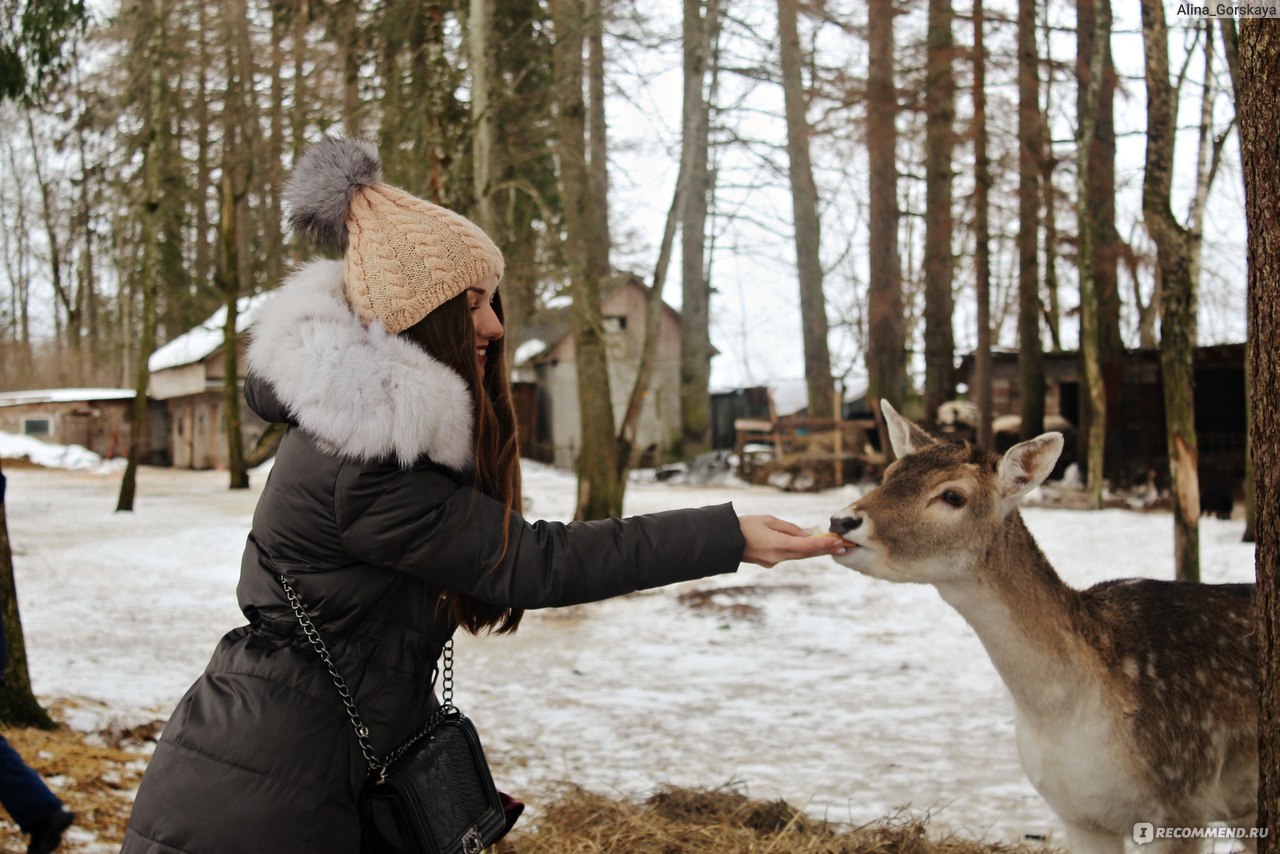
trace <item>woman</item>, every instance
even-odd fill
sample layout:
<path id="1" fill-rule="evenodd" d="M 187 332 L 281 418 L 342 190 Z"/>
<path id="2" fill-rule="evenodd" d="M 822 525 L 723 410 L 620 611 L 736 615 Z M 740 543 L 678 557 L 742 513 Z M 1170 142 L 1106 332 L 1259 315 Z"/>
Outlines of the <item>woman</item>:
<path id="1" fill-rule="evenodd" d="M 837 552 L 834 544 L 772 517 L 737 517 L 730 505 L 567 525 L 523 520 L 515 425 L 503 358 L 501 302 L 502 255 L 485 234 L 467 219 L 380 182 L 380 164 L 371 145 L 329 139 L 302 157 L 286 192 L 292 228 L 343 254 L 343 261 L 315 261 L 293 274 L 259 315 L 248 357 L 247 401 L 266 421 L 290 423 L 253 518 L 237 596 L 249 623 L 225 635 L 205 672 L 173 711 L 138 792 L 124 852 L 281 852 L 349 854 L 360 849 L 356 802 L 367 768 L 327 670 L 300 631 L 277 576 L 289 577 L 343 675 L 379 755 L 385 755 L 422 726 L 436 704 L 430 683 L 433 665 L 453 630 L 515 632 L 524 609 L 571 605 L 736 569 L 741 561 L 770 566 L 781 560 Z"/>

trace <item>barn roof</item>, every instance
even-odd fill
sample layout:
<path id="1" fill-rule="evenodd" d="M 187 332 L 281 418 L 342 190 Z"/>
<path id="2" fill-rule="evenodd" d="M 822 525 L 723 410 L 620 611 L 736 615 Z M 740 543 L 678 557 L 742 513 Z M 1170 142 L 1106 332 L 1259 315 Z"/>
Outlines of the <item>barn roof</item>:
<path id="1" fill-rule="evenodd" d="M 56 388 L 44 389 L 0 392 L 0 407 L 47 403 L 75 403 L 133 398 L 135 394 L 135 390 L 114 388 Z"/>
<path id="2" fill-rule="evenodd" d="M 154 373 L 200 362 L 219 349 L 223 343 L 226 320 L 226 307 L 222 306 L 203 323 L 175 338 L 153 352 L 148 362 L 149 370 Z M 237 302 L 237 333 L 243 333 L 249 329 L 269 294 L 261 294 L 239 298 Z"/>

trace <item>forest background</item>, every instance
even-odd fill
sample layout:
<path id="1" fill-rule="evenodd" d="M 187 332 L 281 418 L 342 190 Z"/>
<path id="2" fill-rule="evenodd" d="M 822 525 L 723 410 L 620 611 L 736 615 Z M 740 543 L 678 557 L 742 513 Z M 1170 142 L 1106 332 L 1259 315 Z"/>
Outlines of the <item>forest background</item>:
<path id="1" fill-rule="evenodd" d="M 927 425 L 958 392 L 977 402 L 979 444 L 991 444 L 990 349 L 1017 346 L 1024 438 L 1044 429 L 1043 352 L 1078 349 L 1083 371 L 1089 505 L 1101 506 L 1106 414 L 1124 347 L 1160 349 L 1178 577 L 1197 577 L 1199 505 L 1191 364 L 1195 345 L 1249 337 L 1251 448 L 1260 477 L 1244 493 L 1258 504 L 1259 628 L 1268 662 L 1280 647 L 1277 553 L 1277 302 L 1277 22 L 1189 16 L 1156 0 L 1020 0 L 955 8 L 953 1 L 689 0 L 654 9 L 629 0 L 217 0 L 127 0 L 118 6 L 73 0 L 1 0 L 7 22 L 0 39 L 0 260 L 8 287 L 0 302 L 0 388 L 133 385 L 142 421 L 149 353 L 226 305 L 229 340 L 241 297 L 272 289 L 305 251 L 282 234 L 281 188 L 306 143 L 337 132 L 377 141 L 388 181 L 470 215 L 493 235 L 510 260 L 502 291 L 514 345 L 525 322 L 557 299 L 571 304 L 582 412 L 578 517 L 619 514 L 651 346 L 621 420 L 610 407 L 599 291 L 612 270 L 632 268 L 681 309 L 682 452 L 690 457 L 709 445 L 709 388 L 804 376 L 811 418 L 831 417 L 841 382 L 865 373 L 872 400 L 907 401 Z M 1280 690 L 1264 678 L 1263 818 L 1276 799 Z M 957 354 L 976 350 L 974 388 L 955 388 Z M 119 509 L 132 507 L 137 452 L 122 482 Z M 235 347 L 224 347 L 228 377 L 236 377 Z M 233 450 L 232 486 L 244 478 Z"/>

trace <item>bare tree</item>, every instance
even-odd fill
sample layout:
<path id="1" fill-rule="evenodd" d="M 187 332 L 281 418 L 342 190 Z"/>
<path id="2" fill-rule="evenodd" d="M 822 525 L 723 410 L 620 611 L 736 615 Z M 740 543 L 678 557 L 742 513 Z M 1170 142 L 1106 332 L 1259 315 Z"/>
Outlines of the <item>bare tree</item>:
<path id="1" fill-rule="evenodd" d="M 603 37 L 604 33 L 605 0 L 586 0 L 585 9 L 587 32 L 587 88 L 588 98 L 587 131 L 589 146 L 589 219 L 591 227 L 591 236 L 588 247 L 588 262 L 598 277 L 607 278 L 612 272 L 610 253 L 612 243 L 609 224 L 607 144 L 607 128 L 605 102 L 605 63 Z"/>
<path id="2" fill-rule="evenodd" d="M 953 219 L 952 212 L 952 157 L 954 146 L 955 82 L 952 62 L 954 51 L 951 0 L 929 0 L 928 9 L 925 97 L 926 128 L 925 155 L 926 185 L 924 267 L 925 281 L 925 386 L 924 391 L 925 421 L 935 424 L 938 407 L 954 394 L 954 347 L 952 282 L 954 267 L 952 248 Z"/>
<path id="3" fill-rule="evenodd" d="M 898 242 L 899 213 L 897 196 L 898 174 L 896 155 L 898 99 L 894 79 L 894 10 L 892 0 L 871 0 L 868 5 L 869 63 L 867 85 L 867 143 L 869 162 L 869 275 L 867 349 L 866 360 L 869 382 L 869 396 L 873 401 L 886 400 L 900 409 L 906 390 L 906 354 L 901 271 Z M 880 448 L 888 449 L 888 436 L 881 421 Z"/>
<path id="4" fill-rule="evenodd" d="M 1242 100 L 1239 79 L 1239 38 L 1234 18 L 1227 16 L 1218 19 L 1235 103 L 1238 107 Z M 1251 443 L 1246 443 L 1245 464 L 1245 481 L 1246 525 L 1241 539 L 1245 542 L 1254 542 L 1256 538 L 1256 482 Z M 1245 392 L 1247 433 L 1252 436 L 1252 392 L 1251 388 L 1252 338 L 1246 336 Z"/>
<path id="5" fill-rule="evenodd" d="M 1110 31 L 1109 7 L 1091 9 L 1093 20 L 1089 20 L 1086 13 L 1078 11 L 1077 25 L 1080 41 L 1087 41 L 1092 49 L 1085 70 L 1084 97 L 1077 104 L 1076 161 L 1076 204 L 1078 235 L 1078 271 L 1081 313 L 1080 350 L 1090 415 L 1087 444 L 1087 506 L 1091 509 L 1102 509 L 1106 434 L 1108 413 L 1101 364 L 1100 302 L 1094 272 L 1094 217 L 1089 207 L 1090 173 L 1094 162 L 1093 150 L 1104 67 L 1104 43 Z M 1091 24 L 1093 32 L 1086 36 L 1083 31 Z"/>
<path id="6" fill-rule="evenodd" d="M 604 338 L 599 277 L 589 263 L 588 241 L 593 230 L 588 209 L 590 188 L 586 150 L 586 109 L 583 98 L 583 46 L 585 23 L 583 0 L 553 0 L 551 10 L 555 34 L 553 57 L 557 103 L 557 121 L 561 192 L 564 209 L 565 251 L 570 271 L 573 303 L 572 316 L 581 428 L 581 445 L 577 462 L 579 492 L 575 518 L 592 519 L 621 515 L 624 483 L 619 475 L 610 382 Z"/>
<path id="7" fill-rule="evenodd" d="M 1168 67 L 1168 37 L 1163 4 L 1157 0 L 1142 0 L 1142 18 L 1147 96 L 1146 162 L 1143 185 L 1143 210 L 1145 227 L 1157 246 L 1161 286 L 1161 368 L 1172 494 L 1177 578 L 1184 580 L 1199 580 L 1198 526 L 1200 507 L 1197 465 L 1198 447 L 1194 419 L 1192 316 L 1194 309 L 1193 284 L 1190 274 L 1190 234 L 1175 218 L 1170 205 L 1176 105 Z"/>
<path id="8" fill-rule="evenodd" d="M 974 38 L 973 55 L 973 111 L 975 174 L 974 206 L 976 299 L 977 303 L 977 348 L 975 353 L 973 381 L 975 402 L 978 410 L 977 445 L 986 450 L 993 450 L 993 416 L 992 335 L 990 313 L 990 252 L 989 191 L 992 183 L 987 147 L 985 72 L 987 60 L 984 35 L 984 9 L 982 0 L 974 0 L 973 13 Z"/>
<path id="9" fill-rule="evenodd" d="M 1280 410 L 1280 233 L 1280 77 L 1280 33 L 1273 20 L 1244 19 L 1239 31 L 1239 112 L 1240 144 L 1246 193 L 1249 270 L 1249 311 L 1248 338 L 1253 344 L 1249 358 L 1252 384 L 1250 442 L 1257 474 L 1257 544 L 1255 554 L 1257 582 L 1256 632 L 1259 640 L 1260 703 L 1259 738 L 1260 757 L 1259 826 L 1269 829 L 1257 848 L 1261 854 L 1280 851 L 1280 674 L 1274 664 L 1280 657 L 1280 423 L 1274 415 Z"/>
<path id="10" fill-rule="evenodd" d="M 0 679 L 0 722 L 7 726 L 35 726 L 52 729 L 55 725 L 32 693 L 26 657 L 24 636 L 17 599 L 12 549 L 9 538 L 5 505 L 6 478 L 0 467 L 0 631 L 4 632 L 3 643 L 7 653 L 3 675 Z"/>
<path id="11" fill-rule="evenodd" d="M 468 41 L 471 84 L 471 101 L 473 181 L 476 221 L 487 234 L 498 235 L 492 196 L 495 127 L 491 98 L 491 89 L 494 67 L 493 28 L 493 0 L 470 0 L 470 12 L 468 22 Z"/>
<path id="12" fill-rule="evenodd" d="M 820 252 L 820 224 L 817 208 L 817 191 L 813 176 L 809 144 L 811 129 L 806 115 L 808 103 L 802 80 L 802 66 L 805 62 L 799 40 L 797 0 L 778 0 L 780 52 L 787 128 L 787 140 L 794 219 L 794 230 L 800 288 L 800 306 L 809 416 L 815 418 L 831 418 L 836 416 L 834 386 L 827 340 L 828 329 Z"/>
<path id="13" fill-rule="evenodd" d="M 1043 371 L 1043 346 L 1040 330 L 1042 307 L 1039 292 L 1038 260 L 1037 255 L 1039 227 L 1039 171 L 1042 138 L 1039 102 L 1039 63 L 1036 36 L 1036 0 L 1019 0 L 1017 20 L 1018 59 L 1019 215 L 1017 243 L 1019 262 L 1019 364 L 1021 407 L 1021 438 L 1031 439 L 1044 431 L 1045 385 Z"/>
<path id="14" fill-rule="evenodd" d="M 141 264 L 136 274 L 138 289 L 142 292 L 141 329 L 138 342 L 134 379 L 135 396 L 130 412 L 131 424 L 127 466 L 123 476 L 116 510 L 132 512 L 135 497 L 137 471 L 144 449 L 144 440 L 150 432 L 147 392 L 150 376 L 148 362 L 156 344 L 156 307 L 160 264 L 160 246 L 162 225 L 158 222 L 162 201 L 163 160 L 167 146 L 169 94 L 165 63 L 159 59 L 163 54 L 170 8 L 167 0 L 146 0 L 150 33 L 150 56 L 155 57 L 148 71 L 147 108 L 143 161 L 142 252 Z"/>
<path id="15" fill-rule="evenodd" d="M 690 457 L 709 449 L 711 441 L 709 378 L 712 349 L 709 328 L 711 290 L 706 271 L 706 225 L 710 184 L 708 161 L 710 105 L 707 95 L 707 71 L 713 33 L 719 25 L 719 0 L 684 0 L 682 35 L 684 86 L 682 108 L 682 181 L 685 188 L 678 207 L 681 226 L 682 282 L 681 351 L 680 360 L 681 442 L 683 456 Z"/>

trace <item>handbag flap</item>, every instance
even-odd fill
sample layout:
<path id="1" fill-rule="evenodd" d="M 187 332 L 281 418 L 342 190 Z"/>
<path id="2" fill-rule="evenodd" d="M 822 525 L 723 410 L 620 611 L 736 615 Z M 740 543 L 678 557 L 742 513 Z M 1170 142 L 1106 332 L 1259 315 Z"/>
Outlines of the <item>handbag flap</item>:
<path id="1" fill-rule="evenodd" d="M 381 794 L 394 793 L 410 823 L 431 838 L 419 840 L 422 850 L 442 854 L 473 854 L 498 839 L 507 827 L 500 799 L 491 777 L 478 736 L 470 720 L 459 713 L 448 714 L 426 737 L 418 742 L 387 770 L 385 782 L 374 787 Z"/>

